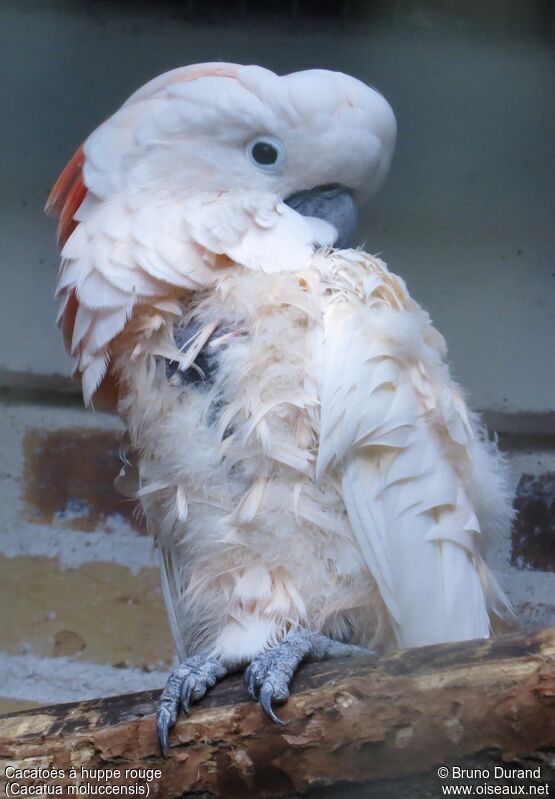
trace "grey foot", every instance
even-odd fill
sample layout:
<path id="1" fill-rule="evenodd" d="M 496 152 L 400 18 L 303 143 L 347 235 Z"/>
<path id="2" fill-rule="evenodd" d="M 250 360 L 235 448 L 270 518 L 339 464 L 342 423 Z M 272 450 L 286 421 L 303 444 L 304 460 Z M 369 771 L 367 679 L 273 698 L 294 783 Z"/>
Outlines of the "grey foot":
<path id="1" fill-rule="evenodd" d="M 183 662 L 172 672 L 162 693 L 157 710 L 157 734 L 160 750 L 164 758 L 168 753 L 168 741 L 169 731 L 176 721 L 180 705 L 188 715 L 191 702 L 199 701 L 212 686 L 219 680 L 226 676 L 228 668 L 216 658 L 203 655 L 197 655 L 189 658 Z"/>
<path id="2" fill-rule="evenodd" d="M 369 654 L 369 651 L 359 647 L 335 641 L 323 635 L 317 634 L 301 628 L 290 632 L 281 644 L 266 651 L 255 658 L 245 671 L 245 685 L 252 699 L 258 700 L 267 716 L 276 723 L 282 725 L 287 724 L 274 713 L 272 702 L 285 702 L 289 696 L 289 686 L 294 674 L 302 661 L 316 661 L 332 658 L 357 656 Z"/>

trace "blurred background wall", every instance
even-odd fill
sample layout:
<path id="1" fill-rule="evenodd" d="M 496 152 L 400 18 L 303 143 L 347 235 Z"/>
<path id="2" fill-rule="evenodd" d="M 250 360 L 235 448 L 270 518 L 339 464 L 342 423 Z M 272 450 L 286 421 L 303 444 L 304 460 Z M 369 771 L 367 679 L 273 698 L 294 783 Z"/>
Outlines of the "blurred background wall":
<path id="1" fill-rule="evenodd" d="M 528 625 L 546 622 L 554 612 L 553 503 L 555 352 L 555 67 L 554 60 L 555 4 L 547 0 L 374 0 L 370 2 L 292 0 L 260 3 L 253 0 L 140 2 L 48 0 L 4 0 L 0 6 L 0 64 L 3 76 L 0 136 L 0 270 L 4 287 L 0 329 L 1 458 L 0 495 L 0 712 L 46 701 L 61 701 L 160 685 L 173 657 L 151 544 L 130 506 L 114 494 L 111 482 L 117 468 L 119 423 L 110 416 L 81 411 L 77 387 L 69 381 L 69 362 L 54 324 L 56 308 L 52 297 L 58 264 L 53 225 L 41 212 L 52 183 L 78 144 L 138 86 L 163 71 L 192 62 L 222 60 L 261 64 L 281 73 L 315 66 L 344 71 L 376 86 L 394 106 L 400 126 L 397 153 L 385 189 L 365 208 L 361 233 L 367 249 L 380 255 L 406 280 L 414 297 L 427 308 L 448 341 L 454 373 L 510 452 L 514 486 L 535 503 L 491 553 L 499 576 Z"/>

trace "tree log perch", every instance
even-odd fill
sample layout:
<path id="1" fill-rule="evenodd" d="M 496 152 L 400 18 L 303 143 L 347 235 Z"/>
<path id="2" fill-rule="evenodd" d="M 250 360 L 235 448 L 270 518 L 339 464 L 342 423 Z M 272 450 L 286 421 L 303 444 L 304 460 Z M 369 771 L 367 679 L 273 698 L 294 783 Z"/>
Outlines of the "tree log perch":
<path id="1" fill-rule="evenodd" d="M 491 762 L 513 764 L 532 759 L 552 764 L 555 747 L 555 627 L 534 632 L 501 636 L 492 639 L 427 647 L 387 655 L 305 665 L 294 682 L 291 697 L 280 713 L 289 723 L 284 729 L 272 724 L 248 698 L 239 677 L 223 681 L 185 718 L 181 716 L 170 737 L 170 758 L 162 761 L 157 750 L 154 711 L 159 692 L 149 692 L 41 708 L 0 717 L 0 774 L 6 791 L 4 775 L 7 767 L 64 770 L 63 778 L 21 778 L 19 784 L 95 785 L 111 783 L 105 776 L 96 781 L 81 775 L 81 768 L 92 770 L 160 769 L 160 775 L 144 779 L 133 777 L 112 779 L 112 784 L 149 786 L 149 795 L 171 798 L 192 795 L 207 797 L 289 796 L 322 786 L 366 783 L 365 796 L 391 795 L 372 792 L 371 785 L 382 780 L 406 780 L 416 775 L 435 775 L 439 765 L 459 764 L 487 754 Z M 68 777 L 72 766 L 79 777 Z"/>

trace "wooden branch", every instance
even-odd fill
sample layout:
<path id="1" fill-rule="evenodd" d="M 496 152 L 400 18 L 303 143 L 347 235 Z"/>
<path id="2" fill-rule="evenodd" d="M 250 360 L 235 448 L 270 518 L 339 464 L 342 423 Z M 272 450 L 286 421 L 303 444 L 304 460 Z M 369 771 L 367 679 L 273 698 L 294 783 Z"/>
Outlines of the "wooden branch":
<path id="1" fill-rule="evenodd" d="M 536 632 L 406 651 L 384 657 L 337 661 L 305 666 L 295 680 L 291 697 L 280 714 L 291 723 L 282 729 L 268 721 L 257 705 L 248 700 L 239 677 L 224 681 L 171 731 L 171 755 L 165 762 L 158 755 L 155 733 L 154 712 L 158 691 L 44 708 L 9 715 L 0 719 L 0 774 L 4 774 L 7 763 L 19 768 L 62 769 L 64 777 L 22 777 L 20 784 L 75 785 L 81 783 L 143 786 L 145 792 L 170 799 L 194 793 L 207 797 L 287 796 L 319 786 L 398 779 L 435 773 L 439 765 L 458 764 L 487 752 L 497 763 L 517 761 L 523 758 L 541 758 L 555 749 L 555 627 Z M 80 769 L 120 770 L 120 777 L 93 779 Z M 159 769 L 160 775 L 125 776 L 126 769 Z"/>

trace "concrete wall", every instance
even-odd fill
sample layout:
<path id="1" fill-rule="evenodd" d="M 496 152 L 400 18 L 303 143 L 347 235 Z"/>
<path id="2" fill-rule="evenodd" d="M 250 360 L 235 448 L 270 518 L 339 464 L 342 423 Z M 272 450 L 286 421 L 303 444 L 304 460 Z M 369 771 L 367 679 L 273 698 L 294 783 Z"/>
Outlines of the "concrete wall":
<path id="1" fill-rule="evenodd" d="M 445 2 L 342 3 L 346 16 L 312 17 L 278 12 L 289 4 L 274 3 L 274 18 L 251 1 L 243 21 L 182 14 L 195 3 L 4 2 L 0 6 L 0 51 L 2 74 L 0 271 L 5 293 L 0 325 L 0 434 L 2 442 L 0 473 L 0 605 L 8 610 L 0 624 L 0 711 L 46 701 L 62 701 L 161 685 L 173 655 L 151 545 L 139 522 L 110 490 L 118 422 L 109 416 L 81 411 L 67 380 L 69 364 L 54 326 L 53 290 L 58 261 L 54 243 L 54 224 L 41 214 L 50 186 L 76 145 L 141 83 L 164 70 L 190 62 L 218 59 L 260 63 L 281 72 L 316 66 L 347 71 L 377 86 L 391 101 L 399 118 L 399 148 L 387 186 L 366 210 L 362 228 L 367 245 L 406 278 L 415 297 L 429 310 L 450 344 L 454 372 L 498 429 L 507 431 L 515 488 L 523 472 L 540 476 L 553 467 L 552 413 L 555 384 L 553 310 L 554 306 L 555 68 L 548 35 L 549 4 L 511 0 L 486 4 Z M 527 625 L 554 619 L 555 578 L 552 560 L 514 559 L 514 536 L 509 531 L 492 554 L 494 568 Z"/>

